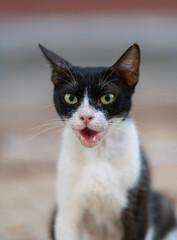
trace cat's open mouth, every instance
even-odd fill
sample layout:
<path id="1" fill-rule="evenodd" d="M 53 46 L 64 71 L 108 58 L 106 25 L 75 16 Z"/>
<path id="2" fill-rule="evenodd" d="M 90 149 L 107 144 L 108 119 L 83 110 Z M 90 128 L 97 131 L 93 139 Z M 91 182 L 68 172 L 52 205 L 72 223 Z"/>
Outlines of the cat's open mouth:
<path id="1" fill-rule="evenodd" d="M 99 140 L 98 138 L 98 134 L 99 132 L 92 130 L 86 127 L 87 128 L 85 128 L 81 130 L 80 131 L 80 141 L 81 141 L 83 145 L 91 144 L 93 145 L 97 144 L 98 140 Z"/>
<path id="2" fill-rule="evenodd" d="M 82 145 L 86 146 L 87 147 L 92 147 L 96 146 L 105 134 L 106 132 L 106 130 L 100 132 L 92 130 L 87 127 L 83 129 L 78 131 L 76 129 L 75 132 Z"/>

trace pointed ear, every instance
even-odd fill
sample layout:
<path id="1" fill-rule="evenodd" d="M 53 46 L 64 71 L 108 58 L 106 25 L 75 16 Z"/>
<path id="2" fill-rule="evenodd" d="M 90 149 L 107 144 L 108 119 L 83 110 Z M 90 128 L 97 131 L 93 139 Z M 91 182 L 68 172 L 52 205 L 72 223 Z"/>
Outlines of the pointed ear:
<path id="1" fill-rule="evenodd" d="M 64 75 L 66 76 L 65 70 L 66 71 L 71 71 L 68 69 L 71 69 L 73 67 L 71 63 L 70 63 L 53 52 L 49 50 L 40 44 L 38 44 L 42 52 L 51 65 L 53 69 L 52 73 L 52 77 L 51 78 L 54 84 L 57 84 L 58 82 L 58 76 Z"/>
<path id="2" fill-rule="evenodd" d="M 137 83 L 139 79 L 139 74 L 140 56 L 140 49 L 138 45 L 136 44 L 135 44 L 131 46 L 110 69 L 121 79 L 123 79 L 128 86 L 135 86 Z"/>

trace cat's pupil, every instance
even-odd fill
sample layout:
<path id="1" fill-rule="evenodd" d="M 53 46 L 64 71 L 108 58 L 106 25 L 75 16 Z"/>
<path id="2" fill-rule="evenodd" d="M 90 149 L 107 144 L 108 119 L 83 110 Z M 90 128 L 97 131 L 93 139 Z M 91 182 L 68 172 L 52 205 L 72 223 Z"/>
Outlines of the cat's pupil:
<path id="1" fill-rule="evenodd" d="M 106 95 L 105 98 L 105 99 L 108 103 L 111 99 L 110 95 Z"/>
<path id="2" fill-rule="evenodd" d="M 74 96 L 70 94 L 69 99 L 71 102 L 74 100 Z"/>

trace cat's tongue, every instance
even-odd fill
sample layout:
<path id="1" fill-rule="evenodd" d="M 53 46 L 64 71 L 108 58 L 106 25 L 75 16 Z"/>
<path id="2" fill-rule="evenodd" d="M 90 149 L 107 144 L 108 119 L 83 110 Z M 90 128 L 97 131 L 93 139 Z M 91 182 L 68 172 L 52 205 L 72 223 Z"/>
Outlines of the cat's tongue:
<path id="1" fill-rule="evenodd" d="M 81 141 L 83 145 L 89 146 L 96 145 L 98 142 L 99 141 L 98 136 L 98 132 L 97 132 L 86 127 L 87 128 L 85 128 L 81 130 L 80 131 L 80 141 Z"/>

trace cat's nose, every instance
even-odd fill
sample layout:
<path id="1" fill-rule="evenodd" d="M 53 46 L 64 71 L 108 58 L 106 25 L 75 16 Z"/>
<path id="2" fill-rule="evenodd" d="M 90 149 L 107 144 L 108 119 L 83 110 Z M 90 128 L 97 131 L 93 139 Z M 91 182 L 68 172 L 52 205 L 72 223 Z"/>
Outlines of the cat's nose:
<path id="1" fill-rule="evenodd" d="M 87 125 L 94 117 L 93 115 L 80 115 L 80 119 Z"/>

